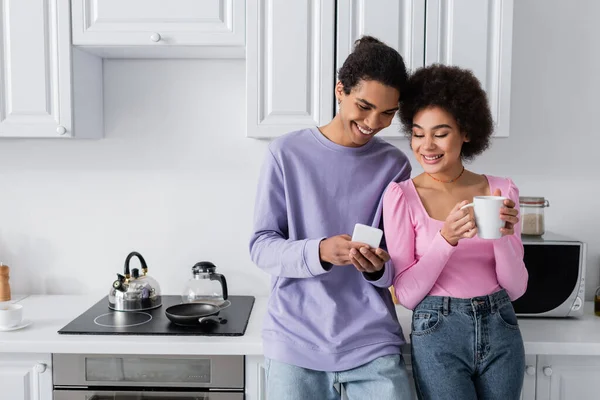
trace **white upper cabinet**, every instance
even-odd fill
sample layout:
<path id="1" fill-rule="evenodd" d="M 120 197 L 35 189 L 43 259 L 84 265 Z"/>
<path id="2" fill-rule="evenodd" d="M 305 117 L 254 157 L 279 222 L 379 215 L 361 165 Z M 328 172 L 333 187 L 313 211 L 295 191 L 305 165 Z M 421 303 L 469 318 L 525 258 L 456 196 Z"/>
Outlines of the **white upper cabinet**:
<path id="1" fill-rule="evenodd" d="M 69 16 L 69 0 L 0 0 L 0 137 L 30 138 L 35 137 L 49 138 L 60 137 L 96 138 L 102 136 L 102 69 L 101 60 L 89 55 L 71 51 Z"/>
<path id="2" fill-rule="evenodd" d="M 88 51 L 108 57 L 233 57 L 244 57 L 245 33 L 245 0 L 72 0 L 73 45 L 82 46 Z"/>
<path id="3" fill-rule="evenodd" d="M 488 96 L 493 118 L 496 124 L 495 136 L 509 136 L 512 44 L 513 0 L 426 0 L 425 65 L 439 63 L 471 69 L 482 84 Z"/>
<path id="4" fill-rule="evenodd" d="M 456 65 L 473 70 L 487 92 L 496 127 L 495 136 L 509 135 L 513 4 L 513 0 L 336 0 L 301 0 L 284 4 L 271 0 L 248 1 L 247 10 L 247 94 L 248 137 L 268 138 L 281 135 L 292 130 L 327 123 L 334 114 L 336 107 L 333 91 L 337 72 L 352 49 L 354 41 L 364 35 L 372 35 L 398 50 L 403 57 L 409 70 L 434 63 Z M 396 117 L 391 126 L 378 134 L 385 137 L 401 137 L 399 122 Z M 335 64 L 330 61 L 335 50 Z"/>
<path id="5" fill-rule="evenodd" d="M 336 72 L 340 69 L 343 63 L 352 50 L 354 42 L 364 35 L 371 35 L 381 40 L 398 51 L 403 57 L 407 69 L 411 71 L 424 65 L 424 46 L 425 0 L 337 0 L 337 39 Z M 398 137 L 402 135 L 397 115 L 390 126 L 379 133 L 378 136 L 391 137 Z"/>
<path id="6" fill-rule="evenodd" d="M 325 124 L 331 120 L 334 107 L 334 86 L 335 0 L 288 1 L 264 0 L 248 1 L 247 8 L 247 50 L 246 59 L 247 137 L 264 138 L 275 137 L 298 129 Z"/>

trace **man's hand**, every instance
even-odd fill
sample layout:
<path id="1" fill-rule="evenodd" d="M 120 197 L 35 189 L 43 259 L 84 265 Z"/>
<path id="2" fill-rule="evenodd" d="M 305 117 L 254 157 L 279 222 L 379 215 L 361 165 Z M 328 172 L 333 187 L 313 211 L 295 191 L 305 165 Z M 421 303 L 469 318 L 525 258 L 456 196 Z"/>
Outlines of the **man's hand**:
<path id="1" fill-rule="evenodd" d="M 346 265 L 351 264 L 350 251 L 354 248 L 367 245 L 351 241 L 351 236 L 346 234 L 331 237 L 321 241 L 319 247 L 319 255 L 321 261 L 335 265 Z"/>
<path id="2" fill-rule="evenodd" d="M 361 246 L 358 248 L 352 248 L 350 251 L 350 258 L 352 263 L 358 271 L 366 273 L 371 273 L 380 271 L 384 266 L 385 264 L 390 258 L 389 254 L 381 248 L 373 249 L 365 244 L 354 242 Z"/>

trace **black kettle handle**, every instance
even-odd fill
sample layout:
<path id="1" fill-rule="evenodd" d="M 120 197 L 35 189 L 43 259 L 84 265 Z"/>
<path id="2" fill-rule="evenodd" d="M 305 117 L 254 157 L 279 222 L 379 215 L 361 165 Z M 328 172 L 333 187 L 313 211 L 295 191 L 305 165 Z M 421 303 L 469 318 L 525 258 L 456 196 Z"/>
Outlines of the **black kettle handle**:
<path id="1" fill-rule="evenodd" d="M 227 300 L 228 296 L 228 291 L 225 276 L 221 275 L 222 274 L 212 273 L 214 274 L 210 274 L 210 280 L 218 280 L 220 283 L 222 287 L 223 295 L 223 300 Z"/>
<path id="2" fill-rule="evenodd" d="M 129 265 L 131 258 L 135 256 L 136 257 L 138 258 L 141 264 L 144 274 L 147 273 L 148 269 L 147 265 L 144 259 L 140 253 L 135 251 L 132 251 L 126 258 L 124 268 L 124 272 L 127 278 L 128 277 L 130 276 L 130 270 Z"/>

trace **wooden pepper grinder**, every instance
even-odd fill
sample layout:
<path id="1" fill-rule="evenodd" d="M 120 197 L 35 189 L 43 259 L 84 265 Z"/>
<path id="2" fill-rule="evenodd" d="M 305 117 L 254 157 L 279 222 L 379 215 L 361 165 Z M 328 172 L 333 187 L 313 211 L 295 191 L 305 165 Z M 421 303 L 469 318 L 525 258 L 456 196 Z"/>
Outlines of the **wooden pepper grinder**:
<path id="1" fill-rule="evenodd" d="M 3 265 L 0 261 L 0 302 L 8 301 L 11 300 L 11 294 L 9 282 L 9 266 Z"/>

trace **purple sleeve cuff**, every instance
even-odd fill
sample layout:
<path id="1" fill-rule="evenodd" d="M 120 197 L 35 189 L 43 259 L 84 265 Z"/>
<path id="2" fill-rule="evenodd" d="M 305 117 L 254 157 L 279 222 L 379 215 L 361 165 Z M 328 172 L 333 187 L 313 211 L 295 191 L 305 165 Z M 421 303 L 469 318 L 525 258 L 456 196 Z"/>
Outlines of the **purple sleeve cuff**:
<path id="1" fill-rule="evenodd" d="M 319 252 L 319 246 L 321 241 L 325 239 L 325 237 L 317 239 L 310 239 L 306 240 L 303 252 L 304 263 L 307 269 L 309 274 L 314 277 L 319 275 L 324 274 L 330 271 L 332 267 L 332 265 L 328 263 L 322 263 L 320 259 Z"/>
<path id="2" fill-rule="evenodd" d="M 371 280 L 368 275 L 363 273 L 363 277 L 372 285 L 380 288 L 387 288 L 392 285 L 393 267 L 392 262 L 387 262 L 383 268 L 383 274 L 376 280 Z"/>

